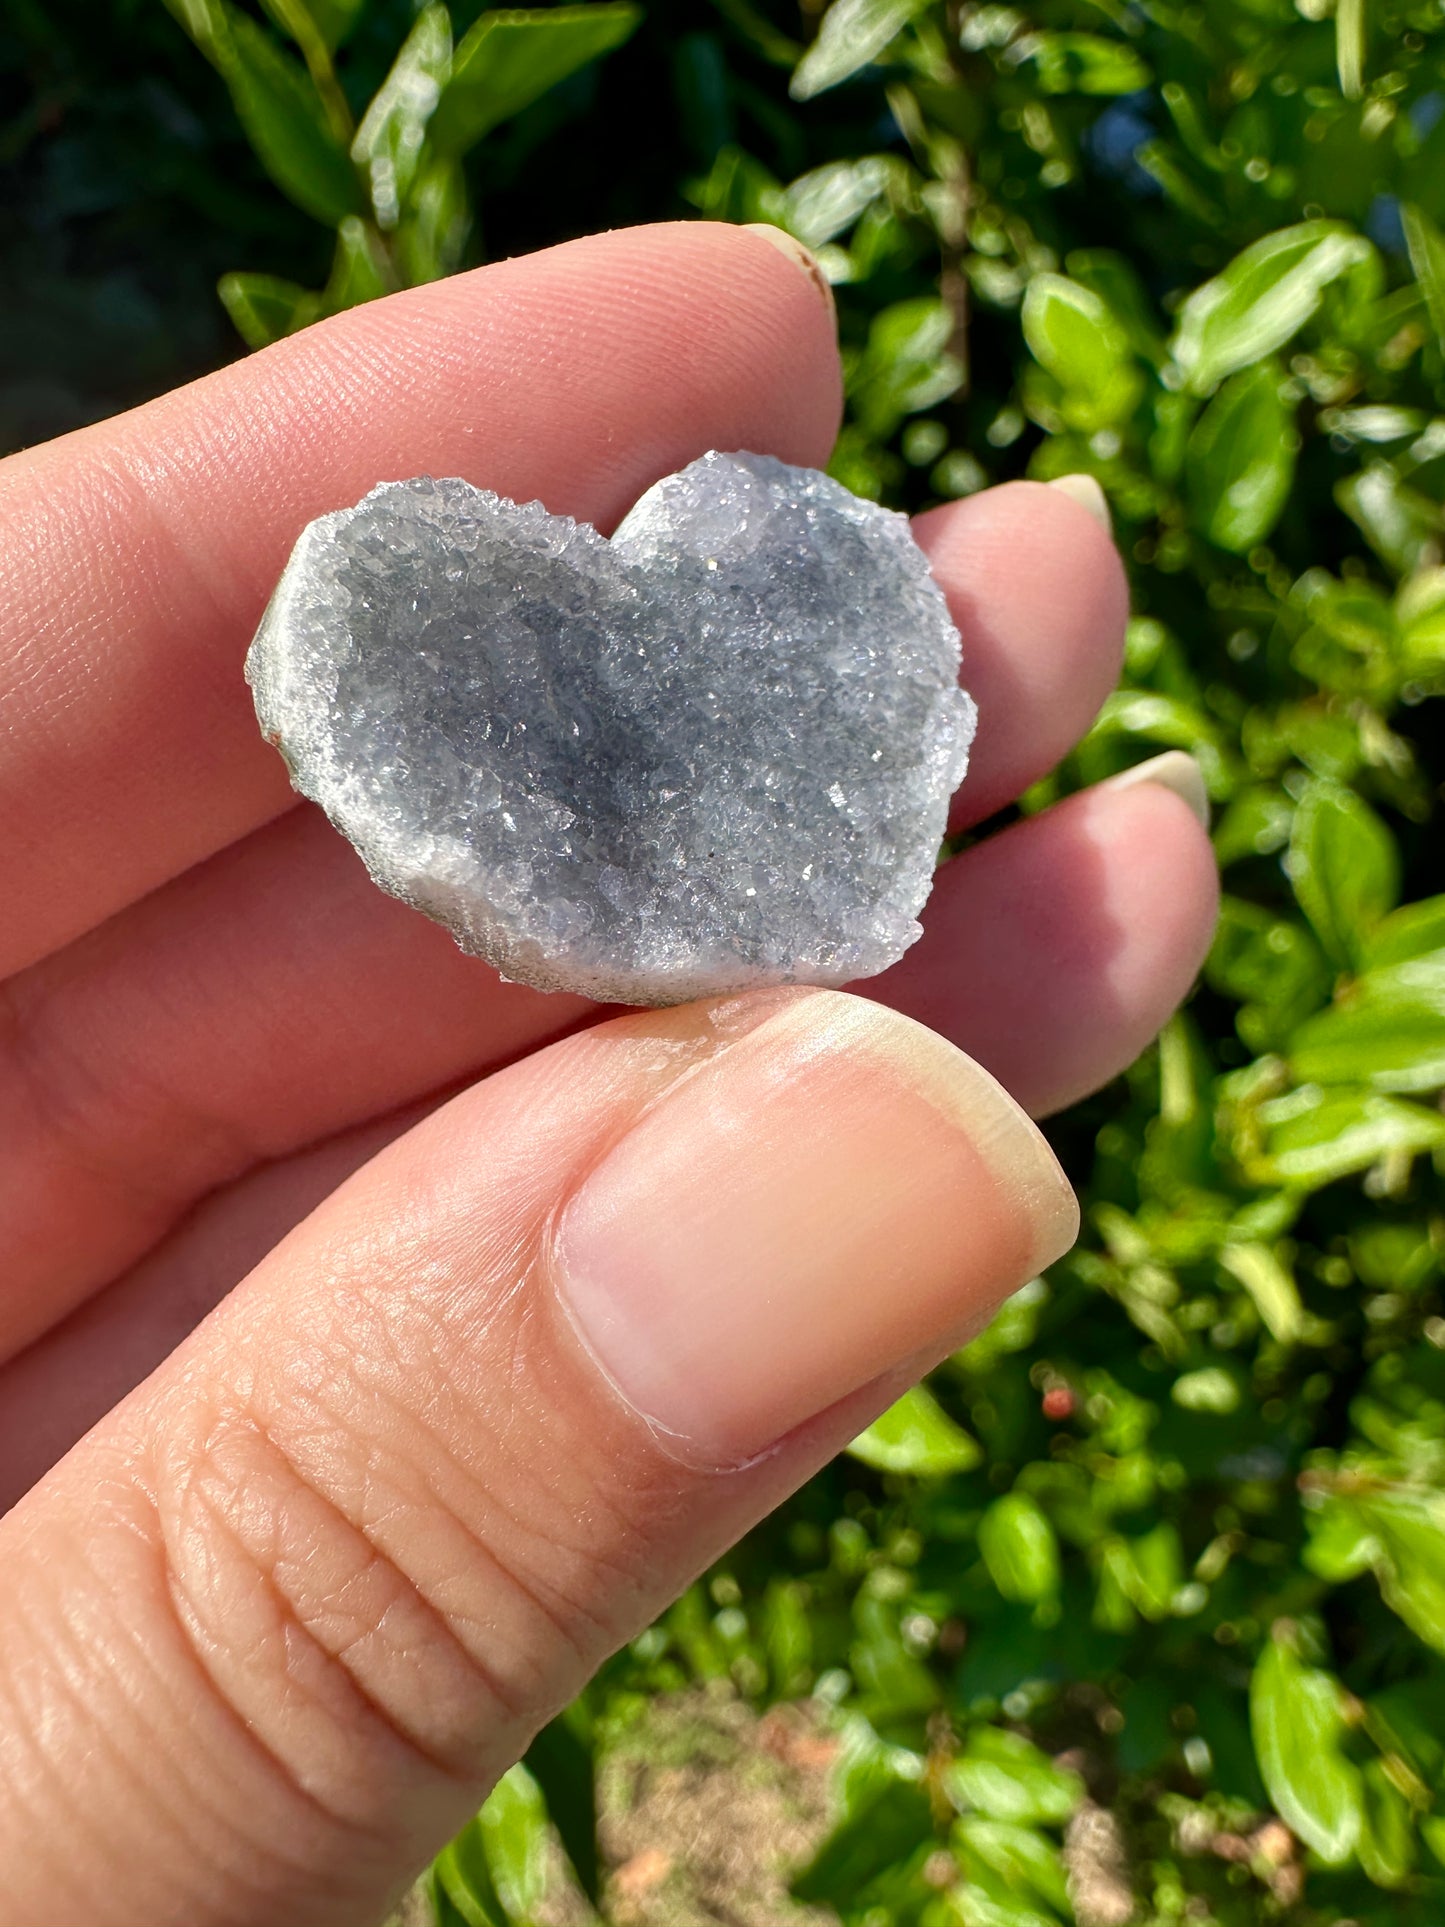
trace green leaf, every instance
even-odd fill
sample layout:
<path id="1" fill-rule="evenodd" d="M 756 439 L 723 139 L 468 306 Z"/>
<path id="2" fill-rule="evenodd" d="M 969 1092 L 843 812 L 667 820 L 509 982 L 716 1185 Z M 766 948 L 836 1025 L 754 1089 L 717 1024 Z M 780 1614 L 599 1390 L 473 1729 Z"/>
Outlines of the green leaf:
<path id="1" fill-rule="evenodd" d="M 874 60 L 918 13 L 928 4 L 928 0 L 832 0 L 814 42 L 796 68 L 789 89 L 792 99 L 804 101 L 840 83 Z"/>
<path id="2" fill-rule="evenodd" d="M 411 205 L 395 234 L 394 249 L 405 283 L 417 287 L 445 276 L 461 265 L 471 228 L 471 213 L 461 165 L 454 159 L 439 157 L 427 163 L 417 177 L 410 196 Z"/>
<path id="3" fill-rule="evenodd" d="M 1182 1555 L 1178 1532 L 1171 1522 L 1164 1521 L 1137 1539 L 1111 1538 L 1103 1548 L 1100 1596 L 1096 1610 L 1096 1623 L 1125 1631 L 1132 1622 L 1131 1615 L 1119 1612 L 1113 1596 L 1154 1623 L 1169 1617 L 1183 1581 Z"/>
<path id="4" fill-rule="evenodd" d="M 261 0 L 268 14 L 304 48 L 313 37 L 330 53 L 335 53 L 357 23 L 367 0 Z"/>
<path id="5" fill-rule="evenodd" d="M 1375 929 L 1365 948 L 1363 961 L 1367 968 L 1374 969 L 1419 960 L 1436 951 L 1445 951 L 1445 893 L 1405 905 L 1386 916 Z"/>
<path id="6" fill-rule="evenodd" d="M 1318 310 L 1325 288 L 1369 256 L 1370 244 L 1341 223 L 1316 219 L 1270 234 L 1243 251 L 1222 273 L 1193 292 L 1181 308 L 1172 353 L 1195 394 L 1208 394 L 1227 376 L 1281 349 Z"/>
<path id="7" fill-rule="evenodd" d="M 1401 207 L 1401 219 L 1412 266 L 1425 298 L 1427 308 L 1439 342 L 1445 347 L 1445 236 L 1420 206 L 1405 201 Z"/>
<path id="8" fill-rule="evenodd" d="M 381 237 L 372 225 L 355 216 L 348 216 L 339 224 L 332 270 L 324 296 L 325 312 L 335 313 L 395 291 L 398 283 Z"/>
<path id="9" fill-rule="evenodd" d="M 1288 1642 L 1271 1637 L 1255 1667 L 1250 1686 L 1251 1729 L 1262 1776 L 1276 1810 L 1297 1835 L 1329 1865 L 1345 1865 L 1355 1849 L 1363 1823 L 1364 1791 L 1359 1770 L 1343 1751 L 1348 1728 L 1343 1711 L 1343 1689 L 1332 1674 L 1305 1665 Z"/>
<path id="10" fill-rule="evenodd" d="M 544 11 L 505 10 L 484 12 L 456 48 L 449 79 L 430 123 L 430 137 L 440 153 L 457 157 L 503 121 L 511 119 L 558 84 L 630 38 L 642 19 L 642 8 L 628 0 L 603 0 L 603 4 L 562 6 Z"/>
<path id="11" fill-rule="evenodd" d="M 980 1445 L 945 1413 L 929 1391 L 920 1384 L 905 1393 L 846 1448 L 851 1456 L 880 1471 L 928 1477 L 940 1477 L 971 1470 L 983 1457 Z"/>
<path id="12" fill-rule="evenodd" d="M 1083 1798 L 1084 1786 L 1078 1775 L 1055 1765 L 1045 1753 L 1021 1736 L 982 1724 L 971 1731 L 964 1751 L 948 1766 L 945 1777 L 951 1795 L 963 1810 L 972 1810 L 993 1820 L 1021 1825 L 1061 1825 L 1069 1819 Z"/>
<path id="13" fill-rule="evenodd" d="M 1293 483 L 1299 440 L 1294 427 L 1294 408 L 1283 399 L 1281 370 L 1266 360 L 1227 381 L 1194 426 L 1187 445 L 1185 479 L 1195 526 L 1220 548 L 1243 555 L 1267 537 L 1282 514 Z"/>
<path id="14" fill-rule="evenodd" d="M 547 1808 L 539 1786 L 525 1767 L 518 1765 L 510 1769 L 497 1784 L 475 1821 L 484 1845 L 486 1862 L 507 1917 L 519 1927 L 531 1922 L 544 1897 L 546 1888 Z"/>
<path id="15" fill-rule="evenodd" d="M 1019 59 L 1034 63 L 1042 93 L 1111 96 L 1132 93 L 1150 85 L 1151 70 L 1134 48 L 1118 40 L 1087 33 L 1059 32 L 1032 34 L 1016 48 Z"/>
<path id="16" fill-rule="evenodd" d="M 1339 964 L 1348 967 L 1364 959 L 1372 933 L 1398 900 L 1401 866 L 1395 843 L 1384 823 L 1352 790 L 1321 779 L 1308 785 L 1296 810 L 1289 851 L 1289 871 L 1294 894 L 1328 954 Z"/>
<path id="17" fill-rule="evenodd" d="M 1305 1568 L 1336 1585 L 1345 1583 L 1371 1569 L 1379 1555 L 1378 1541 L 1358 1505 L 1334 1493 L 1321 1498 L 1312 1497 L 1305 1514 L 1309 1537 L 1303 1560 Z"/>
<path id="18" fill-rule="evenodd" d="M 585 1895 L 595 1904 L 599 1898 L 600 1874 L 597 1835 L 596 1771 L 593 1741 L 580 1708 L 575 1706 L 547 1723 L 535 1736 L 522 1761 L 545 1798 L 547 1812 L 562 1841 Z"/>
<path id="19" fill-rule="evenodd" d="M 365 172 L 378 225 L 384 230 L 397 227 L 423 159 L 426 131 L 451 70 L 452 35 L 447 6 L 433 3 L 418 16 L 391 69 L 364 114 L 351 148 L 352 161 Z"/>
<path id="20" fill-rule="evenodd" d="M 1370 1085 L 1379 1090 L 1419 1094 L 1445 1088 L 1445 956 L 1430 960 L 1404 964 L 1366 973 L 1350 987 L 1348 1000 L 1306 1021 L 1295 1032 L 1288 1050 L 1296 1079 L 1324 1084 Z"/>
<path id="21" fill-rule="evenodd" d="M 1064 390 L 1062 412 L 1070 425 L 1089 432 L 1124 419 L 1132 412 L 1142 390 L 1143 378 L 1131 355 L 1128 337 L 1100 295 L 1072 280 L 1052 273 L 1039 273 L 1030 280 L 1021 312 L 1024 335 L 1032 356 Z"/>
<path id="22" fill-rule="evenodd" d="M 849 385 L 850 401 L 859 420 L 880 437 L 891 433 L 902 417 L 934 406 L 957 391 L 963 377 L 962 364 L 947 350 L 954 321 L 945 303 L 930 295 L 891 304 L 872 318 L 866 348 L 857 360 Z"/>
<path id="23" fill-rule="evenodd" d="M 1360 1092 L 1322 1094 L 1309 1087 L 1292 1097 L 1262 1106 L 1259 1115 L 1267 1130 L 1265 1153 L 1257 1174 L 1266 1181 L 1314 1188 L 1363 1170 L 1383 1159 L 1405 1160 L 1445 1146 L 1445 1119 L 1437 1112 L 1384 1095 Z"/>
<path id="24" fill-rule="evenodd" d="M 1246 1242 L 1221 1246 L 1219 1257 L 1220 1265 L 1244 1286 L 1271 1335 L 1282 1344 L 1293 1344 L 1299 1339 L 1303 1322 L 1303 1307 L 1294 1277 L 1271 1248 L 1266 1245 Z"/>
<path id="25" fill-rule="evenodd" d="M 898 178 L 898 164 L 893 156 L 872 155 L 853 160 L 833 162 L 813 170 L 791 182 L 782 195 L 783 225 L 807 246 L 816 249 L 842 233 L 887 192 L 890 182 Z"/>
<path id="26" fill-rule="evenodd" d="M 1374 1759 L 1363 1766 L 1364 1814 L 1357 1849 L 1359 1861 L 1368 1878 L 1376 1885 L 1390 1890 L 1406 1886 L 1414 1869 L 1416 1857 L 1414 1816 L 1408 1801 L 1390 1779 L 1381 1760 Z"/>
<path id="27" fill-rule="evenodd" d="M 224 0 L 164 0 L 168 10 L 196 45 L 214 65 L 218 63 L 220 47 L 228 36 L 228 19 Z"/>
<path id="28" fill-rule="evenodd" d="M 1067 1913 L 1069 1901 L 1061 1854 L 1056 1844 L 1032 1827 L 970 1814 L 962 1816 L 954 1828 L 954 1838 L 969 1859 L 977 1861 L 1001 1877 L 1009 1891 L 1035 1894 L 1060 1913 Z"/>
<path id="29" fill-rule="evenodd" d="M 263 274 L 229 273 L 221 277 L 216 290 L 229 317 L 248 346 L 255 351 L 310 324 L 325 311 L 322 297 L 289 281 Z"/>
<path id="30" fill-rule="evenodd" d="M 1337 69 L 1341 90 L 1348 99 L 1360 99 L 1364 89 L 1367 31 L 1366 0 L 1337 0 L 1335 28 Z"/>
<path id="31" fill-rule="evenodd" d="M 276 185 L 305 212 L 331 227 L 348 215 L 367 211 L 360 183 L 309 75 L 260 25 L 222 0 L 168 0 L 227 84 L 237 114 L 257 156 Z"/>
<path id="32" fill-rule="evenodd" d="M 437 1898 L 436 1910 L 439 1922 L 458 1917 L 468 1927 L 511 1927 L 507 1910 L 498 1892 L 487 1860 L 485 1843 L 478 1817 L 468 1824 L 437 1857 L 432 1868 L 432 1882 Z"/>
<path id="33" fill-rule="evenodd" d="M 1224 1415 L 1237 1411 L 1241 1402 L 1240 1388 L 1236 1378 L 1221 1366 L 1199 1368 L 1182 1374 L 1174 1380 L 1171 1390 L 1171 1399 L 1184 1410 Z"/>
<path id="34" fill-rule="evenodd" d="M 1052 1525 L 1037 1503 L 1026 1493 L 1015 1491 L 996 1500 L 985 1512 L 978 1526 L 978 1546 L 995 1587 L 1006 1600 L 1034 1604 L 1056 1594 L 1060 1579 L 1059 1549 Z"/>
<path id="35" fill-rule="evenodd" d="M 1400 1489 L 1394 1492 L 1370 1495 L 1357 1501 L 1362 1518 L 1378 1542 L 1375 1569 L 1385 1601 L 1426 1645 L 1445 1654 L 1445 1493 Z"/>

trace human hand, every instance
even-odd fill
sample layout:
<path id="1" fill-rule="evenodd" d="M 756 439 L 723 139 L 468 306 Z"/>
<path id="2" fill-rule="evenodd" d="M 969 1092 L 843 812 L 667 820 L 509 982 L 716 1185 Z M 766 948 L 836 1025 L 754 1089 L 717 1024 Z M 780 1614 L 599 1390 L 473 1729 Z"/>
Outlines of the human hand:
<path id="1" fill-rule="evenodd" d="M 370 883 L 350 849 L 290 791 L 252 716 L 240 663 L 266 597 L 301 525 L 386 477 L 451 473 L 610 527 L 649 483 L 712 446 L 824 461 L 838 421 L 838 373 L 827 294 L 805 263 L 748 232 L 699 224 L 609 234 L 356 310 L 148 407 L 0 465 L 0 890 L 0 1249 L 0 1438 L 14 1507 L 0 1524 L 0 1686 L 7 1798 L 0 1805 L 0 1922 L 350 1923 L 377 1914 L 604 1656 L 1074 1236 L 1074 1204 L 1041 1138 L 961 1044 L 1036 1114 L 1070 1101 L 1132 1059 L 1190 982 L 1214 916 L 1208 841 L 1186 802 L 1159 780 L 1103 787 L 994 836 L 944 867 L 917 948 L 860 996 L 785 991 L 600 1022 L 585 1002 L 508 986 Z M 959 623 L 982 729 L 954 827 L 987 817 L 1058 760 L 1115 679 L 1126 602 L 1121 567 L 1100 525 L 1067 493 L 1022 483 L 929 513 L 916 526 Z"/>

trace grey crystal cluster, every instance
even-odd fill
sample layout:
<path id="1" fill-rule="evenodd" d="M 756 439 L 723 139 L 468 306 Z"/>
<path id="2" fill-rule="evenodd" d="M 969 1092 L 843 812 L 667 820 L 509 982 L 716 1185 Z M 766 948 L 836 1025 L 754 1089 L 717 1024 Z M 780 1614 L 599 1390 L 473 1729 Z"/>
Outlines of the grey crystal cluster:
<path id="1" fill-rule="evenodd" d="M 264 733 L 282 750 L 297 788 L 322 806 L 383 888 L 446 925 L 460 944 L 517 982 L 654 1005 L 773 983 L 840 984 L 884 970 L 916 939 L 952 792 L 964 774 L 976 712 L 958 684 L 960 640 L 905 518 L 858 499 L 824 475 L 757 455 L 710 453 L 648 490 L 609 541 L 587 526 L 449 478 L 383 483 L 353 508 L 318 518 L 299 537 L 245 666 Z"/>

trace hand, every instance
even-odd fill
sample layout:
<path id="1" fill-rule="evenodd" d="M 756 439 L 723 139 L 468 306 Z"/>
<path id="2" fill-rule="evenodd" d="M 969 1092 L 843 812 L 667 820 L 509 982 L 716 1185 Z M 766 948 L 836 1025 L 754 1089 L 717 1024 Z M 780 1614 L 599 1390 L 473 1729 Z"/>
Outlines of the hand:
<path id="1" fill-rule="evenodd" d="M 860 996 L 784 991 L 602 1022 L 584 1002 L 510 987 L 369 883 L 352 851 L 287 785 L 257 730 L 239 668 L 259 612 L 301 525 L 388 477 L 451 473 L 610 527 L 648 484 L 712 446 L 822 463 L 837 426 L 839 381 L 829 297 L 807 260 L 750 232 L 693 224 L 592 238 L 355 311 L 151 405 L 0 465 L 0 1250 L 0 1435 L 15 1505 L 0 1525 L 0 1683 L 6 1795 L 0 1806 L 0 1922 L 349 1923 L 377 1915 L 603 1657 L 1075 1235 L 1074 1201 L 1036 1129 L 961 1044 L 1036 1114 L 1071 1100 L 1132 1059 L 1190 982 L 1215 906 L 1207 837 L 1164 780 L 1103 787 L 1002 832 L 944 868 L 915 951 Z M 1103 527 L 1063 491 L 1022 483 L 929 513 L 916 526 L 961 628 L 983 725 L 957 824 L 983 819 L 1048 769 L 1082 732 L 1116 676 L 1126 589 Z"/>

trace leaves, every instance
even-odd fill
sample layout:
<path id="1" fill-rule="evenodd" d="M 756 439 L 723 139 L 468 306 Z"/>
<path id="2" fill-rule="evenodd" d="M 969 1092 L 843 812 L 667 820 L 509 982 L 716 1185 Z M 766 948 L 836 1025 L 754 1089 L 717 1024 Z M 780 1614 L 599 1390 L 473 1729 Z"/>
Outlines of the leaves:
<path id="1" fill-rule="evenodd" d="M 1227 381 L 1207 407 L 1190 436 L 1186 461 L 1186 478 L 1195 525 L 1219 547 L 1243 555 L 1269 535 L 1288 499 L 1293 482 L 1298 445 L 1292 410 L 1283 398 L 1281 372 L 1272 362 L 1264 361 Z"/>
<path id="2" fill-rule="evenodd" d="M 1109 96 L 1132 93 L 1149 85 L 1151 71 L 1135 49 L 1124 42 L 1091 33 L 1059 33 L 1032 34 L 1018 47 L 1019 57 L 1034 62 L 1043 93 Z"/>
<path id="3" fill-rule="evenodd" d="M 1314 1188 L 1389 1160 L 1398 1163 L 1445 1146 L 1445 1120 L 1438 1112 L 1381 1095 L 1360 1092 L 1318 1093 L 1307 1087 L 1295 1096 L 1261 1107 L 1260 1116 L 1267 1129 L 1265 1153 L 1259 1164 L 1259 1175 L 1265 1181 Z"/>
<path id="4" fill-rule="evenodd" d="M 222 0 L 166 0 L 170 8 L 226 82 L 238 117 L 265 169 L 281 190 L 308 214 L 333 226 L 350 214 L 366 213 L 361 187 L 346 150 L 306 70 L 281 50 L 263 27 Z"/>
<path id="5" fill-rule="evenodd" d="M 600 1868 L 596 1833 L 597 1821 L 595 1739 L 589 1721 L 579 1704 L 544 1725 L 530 1744 L 523 1762 L 545 1800 L 547 1815 L 556 1828 L 584 1893 L 595 1905 L 600 1895 Z"/>
<path id="6" fill-rule="evenodd" d="M 1143 388 L 1142 378 L 1132 360 L 1127 336 L 1099 294 L 1064 277 L 1044 272 L 1031 279 L 1022 310 L 1023 335 L 1033 356 L 1064 390 L 1062 413 L 1071 426 L 1089 430 L 1104 427 L 1129 415 Z"/>
<path id="7" fill-rule="evenodd" d="M 1289 869 L 1294 894 L 1330 957 L 1347 966 L 1364 958 L 1371 935 L 1399 897 L 1400 863 L 1394 843 L 1381 820 L 1354 792 L 1334 783 L 1318 780 L 1307 787 L 1297 807 L 1290 844 Z"/>
<path id="8" fill-rule="evenodd" d="M 440 156 L 460 156 L 501 122 L 510 119 L 585 66 L 627 42 L 642 19 L 641 8 L 627 0 L 602 0 L 597 4 L 536 10 L 489 11 L 482 14 L 456 48 L 451 70 L 431 122 L 431 138 Z"/>
<path id="9" fill-rule="evenodd" d="M 1345 1000 L 1299 1026 L 1290 1042 L 1290 1060 L 1296 1079 L 1324 1084 L 1368 1084 L 1379 1090 L 1421 1094 L 1445 1087 L 1445 952 L 1430 962 L 1403 964 L 1365 973 L 1351 985 Z"/>
<path id="10" fill-rule="evenodd" d="M 1057 1591 L 1060 1573 L 1059 1550 L 1052 1525 L 1037 1503 L 1025 1493 L 1013 1492 L 995 1501 L 985 1513 L 978 1527 L 979 1549 L 995 1586 L 1005 1599 L 1023 1603 L 1037 1603 L 1050 1597 Z"/>
<path id="11" fill-rule="evenodd" d="M 1400 212 L 1411 263 L 1424 295 L 1429 314 L 1439 341 L 1445 346 L 1445 237 L 1430 216 L 1417 204 L 1404 202 Z"/>
<path id="12" fill-rule="evenodd" d="M 789 90 L 793 100 L 805 101 L 849 78 L 885 50 L 907 23 L 922 11 L 928 0 L 832 0 L 815 40 L 795 70 Z"/>
<path id="13" fill-rule="evenodd" d="M 256 350 L 302 328 L 318 317 L 322 310 L 322 298 L 291 282 L 270 275 L 231 273 L 221 277 L 217 290 L 227 312 L 248 347 Z"/>
<path id="14" fill-rule="evenodd" d="M 1335 24 L 1337 68 L 1341 91 L 1349 99 L 1358 99 L 1364 90 L 1367 30 L 1367 0 L 1337 0 Z"/>
<path id="15" fill-rule="evenodd" d="M 943 1477 L 972 1469 L 983 1457 L 979 1445 L 943 1411 L 933 1396 L 924 1386 L 912 1387 L 847 1448 L 852 1457 L 881 1471 L 925 1477 Z"/>
<path id="16" fill-rule="evenodd" d="M 1286 345 L 1319 308 L 1326 287 L 1369 257 L 1370 244 L 1338 222 L 1314 219 L 1269 235 L 1242 252 L 1222 273 L 1192 293 L 1181 308 L 1172 353 L 1195 394 L 1209 394 L 1225 377 L 1264 359 Z"/>
<path id="17" fill-rule="evenodd" d="M 1348 1862 L 1359 1838 L 1364 1819 L 1364 1788 L 1358 1767 L 1345 1754 L 1346 1725 L 1341 1685 L 1330 1673 L 1305 1665 L 1285 1638 L 1275 1637 L 1266 1644 L 1254 1669 L 1250 1690 L 1251 1728 L 1261 1771 L 1273 1804 L 1289 1826 L 1329 1865 Z"/>
<path id="18" fill-rule="evenodd" d="M 452 38 L 450 17 L 444 5 L 432 4 L 419 13 L 391 69 L 363 117 L 350 150 L 354 163 L 365 171 L 378 224 L 383 230 L 397 227 L 423 160 L 426 131 L 451 71 Z"/>
<path id="19" fill-rule="evenodd" d="M 1056 1766 L 1040 1749 L 1021 1736 L 981 1724 L 971 1731 L 964 1749 L 946 1771 L 950 1791 L 962 1810 L 974 1812 L 996 1822 L 1018 1825 L 1063 1824 L 1083 1799 L 1083 1784 L 1076 1772 Z"/>

